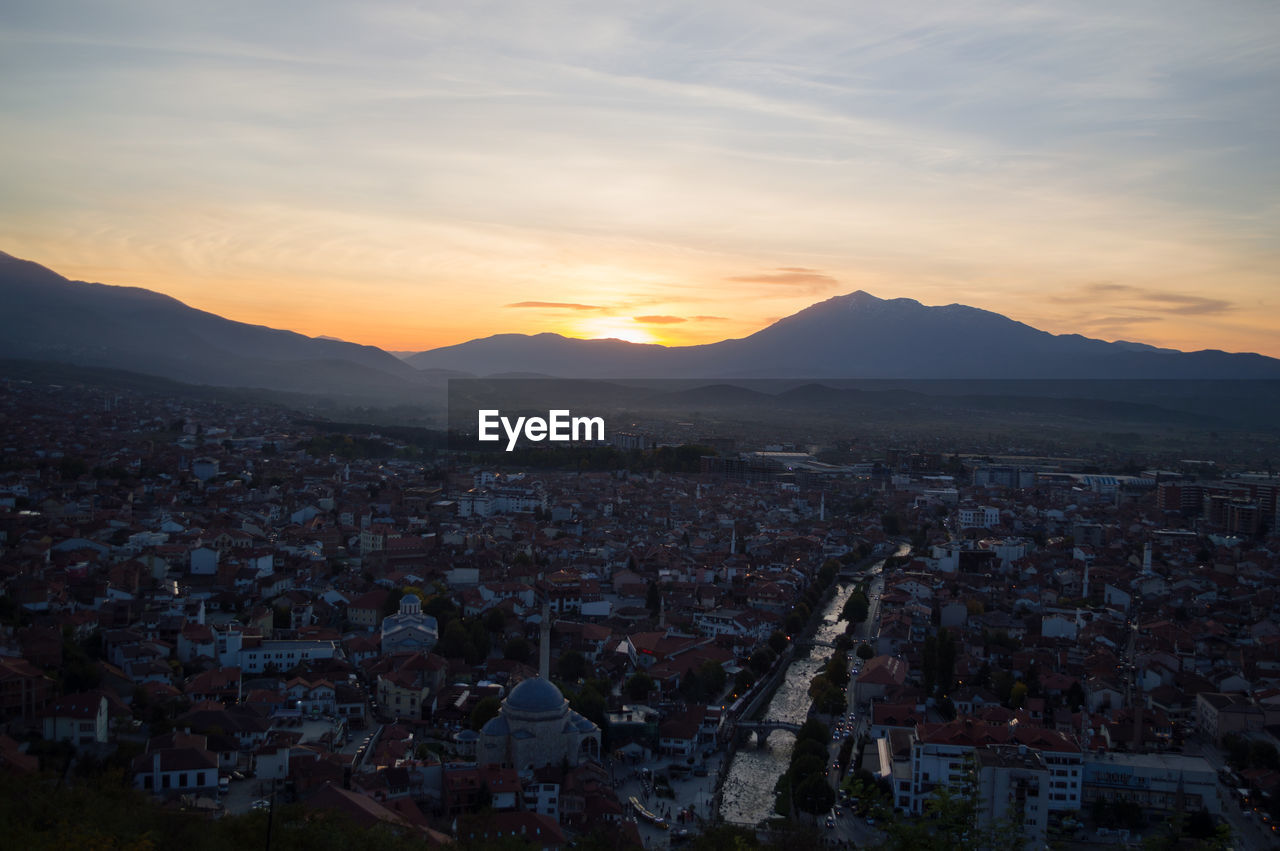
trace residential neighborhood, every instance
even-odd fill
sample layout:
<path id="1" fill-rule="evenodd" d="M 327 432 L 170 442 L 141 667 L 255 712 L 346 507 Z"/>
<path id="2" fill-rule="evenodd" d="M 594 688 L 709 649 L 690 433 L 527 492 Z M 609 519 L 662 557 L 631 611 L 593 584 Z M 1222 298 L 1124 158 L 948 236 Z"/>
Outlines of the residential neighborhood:
<path id="1" fill-rule="evenodd" d="M 1205 464 L 1098 467 L 1099 458 L 995 451 L 879 448 L 853 461 L 822 461 L 801 446 L 708 436 L 690 469 L 517 469 L 424 449 L 410 437 L 370 427 L 341 430 L 265 405 L 6 380 L 0 383 L 0 772 L 20 777 L 60 771 L 73 782 L 92 766 L 117 765 L 126 783 L 159 804 L 213 819 L 295 804 L 338 812 L 437 844 L 472 845 L 519 835 L 540 848 L 573 847 L 606 828 L 613 847 L 668 847 L 725 824 L 753 831 L 776 816 L 812 824 L 826 842 L 861 846 L 885 839 L 888 820 L 925 821 L 944 791 L 974 796 L 978 825 L 1016 824 L 1020 845 L 1073 847 L 1147 835 L 1175 816 L 1228 830 L 1240 847 L 1269 847 L 1280 808 L 1280 478 Z M 832 800 L 818 811 L 772 797 L 798 731 L 812 721 L 831 742 L 821 766 Z M 724 817 L 740 750 L 778 754 L 766 809 L 745 823 Z M 800 717 L 773 715 L 769 700 L 788 691 L 794 665 L 821 666 L 844 699 L 826 708 L 805 680 Z"/>

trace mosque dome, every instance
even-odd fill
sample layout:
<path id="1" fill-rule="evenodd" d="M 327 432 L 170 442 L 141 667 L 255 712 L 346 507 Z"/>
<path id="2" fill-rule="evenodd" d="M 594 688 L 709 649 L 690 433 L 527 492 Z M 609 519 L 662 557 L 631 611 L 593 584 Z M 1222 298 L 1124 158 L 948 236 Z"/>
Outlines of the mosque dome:
<path id="1" fill-rule="evenodd" d="M 548 680 L 540 678 L 525 679 L 514 687 L 504 702 L 506 711 L 526 715 L 559 715 L 565 711 L 566 701 L 559 689 Z"/>

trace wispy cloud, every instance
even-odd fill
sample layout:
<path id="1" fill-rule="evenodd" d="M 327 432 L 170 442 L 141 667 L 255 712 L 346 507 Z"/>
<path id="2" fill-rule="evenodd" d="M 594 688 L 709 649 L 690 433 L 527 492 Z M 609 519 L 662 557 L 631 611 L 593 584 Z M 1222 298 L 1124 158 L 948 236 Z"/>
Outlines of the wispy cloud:
<path id="1" fill-rule="evenodd" d="M 1149 323 L 1162 321 L 1160 317 L 1150 316 L 1132 316 L 1115 315 L 1109 316 L 1079 318 L 1074 320 L 1076 325 L 1083 328 L 1093 328 L 1102 329 Z"/>
<path id="2" fill-rule="evenodd" d="M 704 322 L 716 322 L 729 321 L 728 317 L 712 315 L 697 315 L 693 317 L 693 321 Z"/>
<path id="3" fill-rule="evenodd" d="M 1231 300 L 1108 282 L 1097 282 L 1080 287 L 1076 292 L 1052 295 L 1047 298 L 1053 302 L 1063 304 L 1078 304 L 1103 303 L 1142 311 L 1183 316 L 1214 315 L 1234 310 L 1236 306 Z"/>
<path id="4" fill-rule="evenodd" d="M 816 269 L 801 267 L 780 267 L 768 272 L 746 275 L 730 276 L 727 280 L 738 283 L 749 283 L 801 289 L 807 292 L 816 292 L 838 286 L 839 282 L 833 277 Z"/>
<path id="5" fill-rule="evenodd" d="M 672 315 L 646 315 L 644 316 L 634 316 L 633 320 L 640 323 L 651 324 L 679 324 L 687 321 L 685 318 Z"/>
<path id="6" fill-rule="evenodd" d="M 578 303 L 537 301 L 524 301 L 505 305 L 505 307 L 510 308 L 549 309 L 581 311 L 603 311 L 609 309 L 604 306 Z"/>

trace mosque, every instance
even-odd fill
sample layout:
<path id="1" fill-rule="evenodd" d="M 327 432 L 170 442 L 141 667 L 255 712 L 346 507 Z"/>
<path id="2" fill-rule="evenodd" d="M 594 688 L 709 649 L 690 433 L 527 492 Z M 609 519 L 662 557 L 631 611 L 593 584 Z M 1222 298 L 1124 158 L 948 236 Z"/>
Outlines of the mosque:
<path id="1" fill-rule="evenodd" d="M 481 728 L 476 746 L 476 761 L 481 764 L 498 763 L 520 770 L 563 765 L 576 766 L 587 760 L 599 760 L 602 733 L 596 724 L 570 708 L 567 700 L 549 678 L 550 611 L 544 606 L 540 660 L 540 677 L 520 681 L 502 702 L 499 713 Z"/>

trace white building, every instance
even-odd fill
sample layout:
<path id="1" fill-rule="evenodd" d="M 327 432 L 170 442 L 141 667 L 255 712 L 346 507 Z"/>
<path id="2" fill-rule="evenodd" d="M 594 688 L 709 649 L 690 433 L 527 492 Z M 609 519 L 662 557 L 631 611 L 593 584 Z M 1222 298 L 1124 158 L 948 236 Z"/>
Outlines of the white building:
<path id="1" fill-rule="evenodd" d="M 914 814 L 922 814 L 926 802 L 937 787 L 944 785 L 959 790 L 967 783 L 975 749 L 991 745 L 1020 745 L 1038 752 L 1049 774 L 1047 794 L 1042 795 L 1049 812 L 1080 809 L 1083 759 L 1080 747 L 1061 732 L 1040 727 L 989 724 L 970 718 L 959 718 L 951 722 L 918 725 L 912 749 L 912 773 L 910 811 Z"/>
<path id="2" fill-rule="evenodd" d="M 106 698 L 100 691 L 63 696 L 53 706 L 43 720 L 43 735 L 46 740 L 68 742 L 79 747 L 105 743 L 108 739 L 108 706 Z"/>
<path id="3" fill-rule="evenodd" d="M 384 618 L 381 625 L 381 649 L 383 656 L 401 652 L 431 652 L 438 640 L 438 624 L 435 617 L 421 613 L 421 599 L 413 593 L 407 593 L 401 598 L 398 613 Z"/>
<path id="4" fill-rule="evenodd" d="M 962 528 L 992 528 L 1000 524 L 1000 513 L 998 508 L 987 506 L 963 506 L 958 509 L 958 522 Z"/>
<path id="5" fill-rule="evenodd" d="M 1050 773 L 1039 753 L 1024 746 L 992 745 L 975 749 L 974 762 L 978 801 L 978 826 L 984 828 L 1001 821 L 1020 823 L 1029 848 L 1043 848 L 1047 835 L 1049 810 L 1047 798 L 1050 787 Z"/>
<path id="6" fill-rule="evenodd" d="M 322 659 L 330 659 L 342 656 L 336 641 L 306 641 L 302 640 L 290 641 L 278 641 L 264 640 L 260 645 L 242 648 L 240 652 L 239 666 L 245 674 L 265 672 L 269 669 L 281 672 L 287 671 L 302 663 Z"/>

